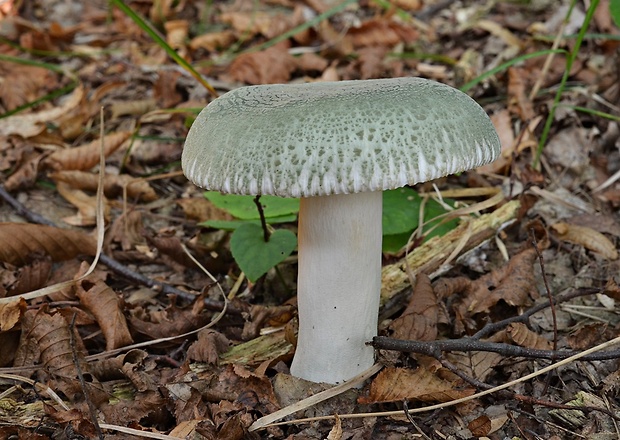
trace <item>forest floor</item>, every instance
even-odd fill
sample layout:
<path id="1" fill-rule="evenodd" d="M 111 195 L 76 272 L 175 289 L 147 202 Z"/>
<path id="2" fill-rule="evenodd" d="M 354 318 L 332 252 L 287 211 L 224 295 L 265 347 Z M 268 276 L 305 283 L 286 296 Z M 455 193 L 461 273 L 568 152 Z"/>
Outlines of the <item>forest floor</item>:
<path id="1" fill-rule="evenodd" d="M 619 358 L 620 301 L 618 250 L 620 239 L 620 32 L 610 13 L 610 0 L 392 0 L 326 0 L 135 1 L 0 0 L 0 435 L 0 439 L 153 438 L 230 439 L 470 439 L 620 439 Z M 253 277 L 230 244 L 231 230 L 247 221 L 225 201 L 194 186 L 181 173 L 180 159 L 184 140 L 195 114 L 218 95 L 244 85 L 421 76 L 462 89 L 483 106 L 499 134 L 503 154 L 491 165 L 415 187 L 420 200 L 454 199 L 461 216 L 427 242 L 417 234 L 417 213 L 400 233 L 385 237 L 380 335 L 391 339 L 375 341 L 379 364 L 368 381 L 283 417 L 287 424 L 257 428 L 255 421 L 329 387 L 304 382 L 288 375 L 295 344 L 297 259 L 295 252 Z M 288 220 L 272 227 L 296 232 L 296 207 L 291 207 Z M 387 348 L 396 341 L 416 341 L 398 351 Z M 400 204 L 384 201 L 384 209 L 403 210 Z M 514 381 L 503 389 L 474 395 Z M 156 36 L 144 30 L 148 21 Z M 210 273 L 199 269 L 191 255 Z"/>

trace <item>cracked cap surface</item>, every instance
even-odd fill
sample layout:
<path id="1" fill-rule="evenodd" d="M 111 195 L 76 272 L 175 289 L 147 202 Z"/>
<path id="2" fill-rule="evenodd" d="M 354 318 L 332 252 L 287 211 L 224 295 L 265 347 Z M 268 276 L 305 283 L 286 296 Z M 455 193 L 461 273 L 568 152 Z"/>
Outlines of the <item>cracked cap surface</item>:
<path id="1" fill-rule="evenodd" d="M 392 189 L 435 179 L 447 175 L 474 168 L 492 161 L 500 154 L 499 138 L 489 118 L 482 108 L 466 94 L 446 85 L 420 78 L 395 78 L 391 79 L 327 82 L 286 85 L 267 85 L 244 87 L 228 92 L 212 102 L 200 113 L 189 131 L 182 154 L 182 165 L 185 175 L 198 186 L 227 193 L 303 197 Z"/>

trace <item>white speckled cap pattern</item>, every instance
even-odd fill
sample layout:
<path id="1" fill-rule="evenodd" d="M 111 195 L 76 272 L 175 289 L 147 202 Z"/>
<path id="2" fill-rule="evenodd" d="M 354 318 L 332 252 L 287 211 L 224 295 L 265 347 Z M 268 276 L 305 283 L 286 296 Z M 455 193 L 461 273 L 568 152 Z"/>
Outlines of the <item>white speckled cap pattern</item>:
<path id="1" fill-rule="evenodd" d="M 480 166 L 495 159 L 500 153 L 499 139 L 486 113 L 473 99 L 456 89 L 433 81 L 417 78 L 396 78 L 379 80 L 324 82 L 294 85 L 268 85 L 245 87 L 228 92 L 212 102 L 199 114 L 188 134 L 182 157 L 182 166 L 187 177 L 198 186 L 227 193 L 244 194 L 266 194 L 287 197 L 304 197 L 392 189 L 429 180 Z"/>

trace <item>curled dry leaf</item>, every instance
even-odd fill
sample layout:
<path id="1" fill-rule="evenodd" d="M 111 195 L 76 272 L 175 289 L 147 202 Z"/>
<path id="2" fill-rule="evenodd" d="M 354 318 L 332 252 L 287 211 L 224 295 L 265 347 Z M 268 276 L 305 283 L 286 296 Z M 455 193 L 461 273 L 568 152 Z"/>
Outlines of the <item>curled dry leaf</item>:
<path id="1" fill-rule="evenodd" d="M 618 252 L 615 246 L 606 236 L 591 228 L 584 226 L 579 226 L 563 222 L 558 222 L 550 226 L 560 239 L 576 244 L 580 245 L 599 254 L 605 258 L 612 260 L 618 259 Z"/>
<path id="2" fill-rule="evenodd" d="M 198 334 L 198 340 L 189 347 L 187 353 L 188 358 L 200 362 L 204 362 L 212 364 L 217 364 L 220 354 L 226 352 L 230 347 L 230 341 L 222 334 L 214 330 L 208 329 L 203 329 Z"/>
<path id="3" fill-rule="evenodd" d="M 506 334 L 511 341 L 520 346 L 535 349 L 548 350 L 552 349 L 553 346 L 552 342 L 540 335 L 527 328 L 526 324 L 520 323 L 511 323 L 506 329 Z"/>
<path id="4" fill-rule="evenodd" d="M 0 261 L 22 266 L 29 263 L 34 255 L 49 255 L 53 261 L 62 261 L 74 258 L 78 255 L 94 255 L 96 251 L 96 242 L 94 238 L 80 231 L 63 229 L 50 226 L 16 223 L 0 223 Z"/>
<path id="5" fill-rule="evenodd" d="M 94 196 L 90 196 L 81 190 L 75 189 L 64 183 L 60 182 L 57 186 L 58 193 L 66 200 L 76 207 L 78 210 L 78 214 L 70 217 L 63 218 L 64 221 L 69 224 L 75 226 L 91 226 L 96 224 L 97 202 L 97 198 Z M 104 217 L 108 220 L 110 209 L 109 204 L 105 203 L 104 206 Z"/>
<path id="6" fill-rule="evenodd" d="M 127 174 L 115 175 L 106 174 L 104 180 L 104 193 L 106 197 L 113 198 L 122 196 L 123 188 L 126 188 L 128 198 L 133 200 L 138 199 L 145 202 L 153 201 L 157 199 L 157 194 L 146 180 L 139 178 L 135 178 Z M 48 176 L 56 182 L 63 182 L 77 189 L 96 192 L 99 176 L 91 172 L 87 172 L 78 170 L 65 170 L 50 173 Z"/>
<path id="7" fill-rule="evenodd" d="M 384 368 L 371 383 L 369 395 L 358 399 L 360 403 L 365 404 L 400 401 L 407 399 L 428 402 L 444 402 L 472 395 L 476 391 L 472 388 L 461 388 L 455 383 L 440 378 L 431 372 L 421 367 L 414 370 L 402 368 Z"/>
<path id="8" fill-rule="evenodd" d="M 412 340 L 422 340 L 426 341 L 435 340 L 437 336 L 437 326 L 439 311 L 437 300 L 431 284 L 430 279 L 426 274 L 420 273 L 417 277 L 415 286 L 411 298 L 407 307 L 400 316 L 391 323 L 390 327 L 393 332 L 392 337 L 399 339 Z"/>
<path id="9" fill-rule="evenodd" d="M 44 162 L 45 165 L 55 170 L 88 170 L 95 166 L 99 161 L 100 151 L 102 141 L 104 146 L 104 155 L 107 157 L 115 151 L 132 135 L 128 130 L 107 135 L 102 139 L 98 139 L 78 147 L 56 151 L 46 158 Z"/>
<path id="10" fill-rule="evenodd" d="M 47 257 L 43 258 L 36 258 L 30 264 L 17 268 L 12 267 L 5 269 L 1 269 L 0 279 L 3 281 L 0 287 L 0 297 L 14 296 L 26 293 L 44 287 L 50 275 L 52 268 L 51 260 Z"/>
<path id="11" fill-rule="evenodd" d="M 95 318 L 101 329 L 106 341 L 106 350 L 111 350 L 131 344 L 133 340 L 130 334 L 125 317 L 123 313 L 123 303 L 115 291 L 104 282 L 99 280 L 94 284 L 88 280 L 84 280 L 79 283 L 77 290 L 77 294 L 81 302 L 84 306 Z"/>
<path id="12" fill-rule="evenodd" d="M 26 303 L 23 298 L 19 298 L 12 302 L 8 303 L 0 304 L 0 332 L 5 332 L 12 329 L 20 320 L 22 316 L 26 309 Z"/>

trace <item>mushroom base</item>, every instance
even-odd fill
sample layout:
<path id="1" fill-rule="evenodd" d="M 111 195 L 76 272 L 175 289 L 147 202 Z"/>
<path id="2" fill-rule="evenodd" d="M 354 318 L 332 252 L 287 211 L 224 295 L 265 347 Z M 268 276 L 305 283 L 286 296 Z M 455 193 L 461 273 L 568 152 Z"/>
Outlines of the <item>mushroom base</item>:
<path id="1" fill-rule="evenodd" d="M 374 362 L 374 349 L 366 345 L 377 333 L 381 280 L 382 202 L 382 191 L 343 195 L 301 198 L 298 235 L 299 245 L 298 294 L 299 328 L 297 347 L 291 369 L 292 375 L 315 382 L 338 383 L 349 379 L 369 368 Z"/>

